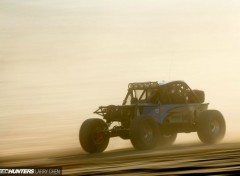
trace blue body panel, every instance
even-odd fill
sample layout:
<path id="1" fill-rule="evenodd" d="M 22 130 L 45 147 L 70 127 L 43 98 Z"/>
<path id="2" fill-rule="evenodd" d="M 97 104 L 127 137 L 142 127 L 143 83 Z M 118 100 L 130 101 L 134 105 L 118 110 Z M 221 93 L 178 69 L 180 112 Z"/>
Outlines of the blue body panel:
<path id="1" fill-rule="evenodd" d="M 150 104 L 146 105 L 145 103 L 144 109 L 142 115 L 145 115 L 154 117 L 159 124 L 163 123 L 163 122 L 166 118 L 170 116 L 176 118 L 180 119 L 181 118 L 188 118 L 184 120 L 190 120 L 190 118 L 194 116 L 194 113 L 202 111 L 202 110 L 206 108 L 203 108 L 209 104 L 174 104 L 162 105 L 158 104 L 156 105 Z"/>

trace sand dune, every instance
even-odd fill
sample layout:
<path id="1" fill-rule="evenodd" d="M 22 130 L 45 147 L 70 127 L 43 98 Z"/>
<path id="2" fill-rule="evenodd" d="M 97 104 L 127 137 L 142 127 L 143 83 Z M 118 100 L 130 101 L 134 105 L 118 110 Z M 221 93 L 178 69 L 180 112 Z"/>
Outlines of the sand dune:
<path id="1" fill-rule="evenodd" d="M 186 144 L 177 144 L 167 148 L 160 148 L 155 150 L 145 151 L 137 151 L 131 148 L 128 148 L 108 151 L 100 154 L 88 154 L 80 152 L 77 148 L 63 151 L 57 151 L 49 153 L 40 153 L 30 156 L 25 155 L 14 158 L 1 158 L 2 166 L 14 166 L 37 167 L 62 166 L 64 175 L 111 175 L 115 174 L 120 175 L 144 175 L 148 174 L 155 175 L 195 174 L 203 173 L 210 175 L 222 175 L 220 174 L 228 175 L 240 173 L 240 143 L 225 143 L 214 145 L 205 145 L 198 143 L 188 143 Z"/>

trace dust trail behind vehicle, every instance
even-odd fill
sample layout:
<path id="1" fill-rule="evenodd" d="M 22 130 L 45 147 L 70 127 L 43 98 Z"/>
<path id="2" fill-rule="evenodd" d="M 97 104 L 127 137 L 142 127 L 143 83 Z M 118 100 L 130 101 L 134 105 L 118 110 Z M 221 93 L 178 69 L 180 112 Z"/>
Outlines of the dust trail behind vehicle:
<path id="1" fill-rule="evenodd" d="M 73 148 L 81 151 L 78 139 L 78 134 L 81 123 L 88 118 L 97 117 L 91 113 L 100 105 L 120 104 L 126 92 L 126 84 L 132 81 L 158 80 L 160 79 L 167 80 L 169 76 L 169 58 L 176 58 L 171 66 L 171 79 L 183 79 L 189 82 L 193 87 L 205 90 L 207 99 L 206 101 L 211 103 L 209 107 L 221 110 L 226 119 L 227 128 L 226 137 L 223 142 L 234 141 L 240 141 L 239 135 L 239 92 L 240 88 L 239 79 L 239 56 L 240 26 L 238 18 L 240 14 L 238 1 L 212 1 L 207 5 L 202 2 L 189 2 L 185 4 L 174 1 L 155 1 L 150 3 L 146 1 L 133 1 L 126 3 L 117 0 L 113 1 L 66 1 L 62 0 L 44 1 L 14 0 L 10 1 L 0 1 L 0 115 L 1 122 L 0 133 L 0 159 L 5 156 L 9 157 L 23 154 L 27 155 L 41 151 L 44 153 L 53 152 L 58 149 L 66 149 Z M 129 146 L 129 142 L 113 139 L 110 143 L 109 150 Z M 180 143 L 198 140 L 196 134 L 184 135 L 175 142 Z"/>

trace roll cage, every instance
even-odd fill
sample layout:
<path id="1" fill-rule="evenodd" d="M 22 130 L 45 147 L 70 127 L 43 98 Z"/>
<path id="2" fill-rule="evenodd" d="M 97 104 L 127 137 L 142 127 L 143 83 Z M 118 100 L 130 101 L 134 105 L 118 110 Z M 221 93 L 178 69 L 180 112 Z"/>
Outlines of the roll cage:
<path id="1" fill-rule="evenodd" d="M 124 100 L 122 105 L 141 104 L 149 103 L 152 104 L 183 104 L 200 103 L 200 102 L 195 94 L 185 82 L 181 81 L 173 81 L 175 82 L 164 83 L 152 82 L 134 83 L 130 83 L 128 87 L 128 92 Z"/>

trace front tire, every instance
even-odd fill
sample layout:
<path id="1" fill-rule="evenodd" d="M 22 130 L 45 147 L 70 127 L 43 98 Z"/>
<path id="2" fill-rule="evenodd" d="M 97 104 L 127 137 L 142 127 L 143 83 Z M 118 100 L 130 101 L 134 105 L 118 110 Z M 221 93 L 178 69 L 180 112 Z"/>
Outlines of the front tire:
<path id="1" fill-rule="evenodd" d="M 197 133 L 201 141 L 206 144 L 213 144 L 219 142 L 224 138 L 226 130 L 226 126 L 225 121 L 223 116 L 219 111 L 215 110 L 208 110 L 203 112 L 202 112 L 199 117 L 199 120 L 197 126 Z"/>
<path id="2" fill-rule="evenodd" d="M 159 138 L 159 127 L 156 121 L 152 117 L 142 116 L 140 117 L 136 117 L 136 118 L 132 120 L 130 127 L 130 138 L 131 142 L 135 149 L 140 150 L 146 150 L 155 148 L 157 146 Z"/>
<path id="3" fill-rule="evenodd" d="M 104 121 L 100 119 L 95 118 L 93 119 L 89 119 L 85 121 L 84 122 L 81 127 L 79 133 L 79 137 L 80 143 L 82 147 L 86 152 L 91 153 L 99 153 L 104 151 L 107 147 L 109 142 L 109 137 L 110 139 L 107 129 L 108 129 L 107 125 Z"/>

